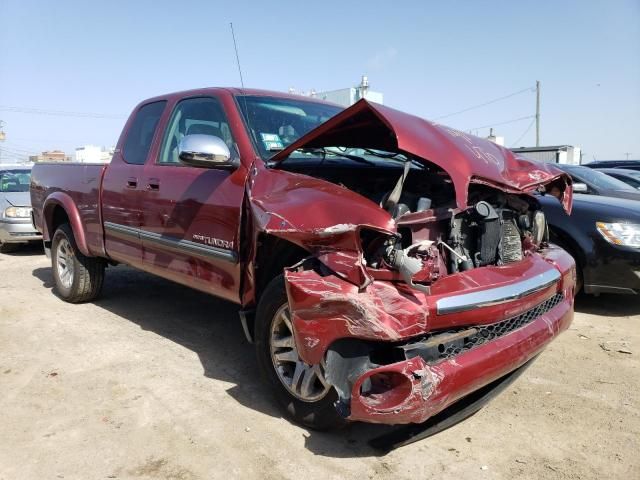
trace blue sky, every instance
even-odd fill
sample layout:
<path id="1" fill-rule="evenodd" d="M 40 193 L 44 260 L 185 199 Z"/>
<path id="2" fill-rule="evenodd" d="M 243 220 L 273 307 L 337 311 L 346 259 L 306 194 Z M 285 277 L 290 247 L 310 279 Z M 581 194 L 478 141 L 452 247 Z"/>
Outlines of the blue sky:
<path id="1" fill-rule="evenodd" d="M 585 151 L 585 160 L 625 158 L 624 152 L 631 152 L 631 158 L 640 158 L 640 0 L 580 1 L 438 1 L 303 2 L 295 1 L 251 2 L 114 0 L 98 2 L 63 0 L 54 1 L 0 0 L 0 114 L 8 138 L 2 147 L 5 160 L 30 151 L 59 148 L 71 153 L 78 144 L 114 145 L 125 118 L 87 118 L 22 113 L 5 110 L 10 107 L 126 116 L 138 101 L 160 93 L 205 86 L 238 86 L 239 80 L 228 22 L 233 20 L 246 86 L 278 90 L 330 90 L 354 85 L 367 73 L 372 89 L 384 92 L 386 105 L 432 119 L 533 86 L 538 79 L 542 85 L 541 144 L 576 144 Z M 491 105 L 442 119 L 441 123 L 467 130 L 535 114 L 535 93 L 528 91 Z M 509 146 L 524 134 L 518 145 L 534 145 L 535 132 L 528 119 L 494 127 Z M 487 136 L 488 127 L 477 131 Z"/>

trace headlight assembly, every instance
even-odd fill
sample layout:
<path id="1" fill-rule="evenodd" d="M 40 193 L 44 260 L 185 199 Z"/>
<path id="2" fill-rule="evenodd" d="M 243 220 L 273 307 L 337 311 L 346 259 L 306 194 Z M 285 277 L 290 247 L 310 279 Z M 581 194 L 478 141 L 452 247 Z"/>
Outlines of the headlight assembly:
<path id="1" fill-rule="evenodd" d="M 640 224 L 616 223 L 597 222 L 596 225 L 598 232 L 608 241 L 613 244 L 630 247 L 640 248 Z"/>
<path id="2" fill-rule="evenodd" d="M 548 240 L 548 234 L 546 217 L 542 211 L 538 210 L 532 216 L 532 234 L 536 245 L 539 245 L 543 242 Z"/>
<path id="3" fill-rule="evenodd" d="M 4 212 L 4 216 L 7 218 L 29 218 L 31 215 L 31 207 L 8 207 Z"/>

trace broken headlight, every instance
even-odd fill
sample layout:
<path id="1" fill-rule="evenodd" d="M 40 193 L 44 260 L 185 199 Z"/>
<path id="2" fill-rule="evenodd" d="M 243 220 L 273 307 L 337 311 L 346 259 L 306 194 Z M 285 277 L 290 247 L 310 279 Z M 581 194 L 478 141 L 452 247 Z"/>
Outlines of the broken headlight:
<path id="1" fill-rule="evenodd" d="M 544 242 L 547 241 L 547 225 L 546 218 L 544 214 L 541 210 L 536 210 L 532 215 L 531 227 L 531 231 L 534 243 L 539 246 Z"/>

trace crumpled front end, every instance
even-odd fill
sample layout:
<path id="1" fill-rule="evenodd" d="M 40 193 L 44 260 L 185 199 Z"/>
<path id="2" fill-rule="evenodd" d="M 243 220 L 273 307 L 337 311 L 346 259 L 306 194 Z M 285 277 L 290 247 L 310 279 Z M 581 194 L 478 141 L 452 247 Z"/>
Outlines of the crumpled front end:
<path id="1" fill-rule="evenodd" d="M 474 269 L 440 278 L 428 292 L 420 292 L 400 282 L 376 280 L 361 288 L 307 262 L 287 271 L 285 277 L 299 355 L 308 364 L 324 364 L 326 380 L 339 392 L 338 410 L 348 419 L 382 423 L 421 423 L 463 397 L 516 369 L 538 354 L 555 336 L 568 327 L 572 319 L 575 272 L 573 260 L 562 250 L 550 246 L 539 254 L 532 255 L 515 264 Z"/>
<path id="2" fill-rule="evenodd" d="M 249 258 L 257 279 L 269 262 L 260 259 L 285 256 L 279 248 L 266 248 L 284 241 L 302 255 L 285 265 L 285 280 L 297 358 L 320 371 L 338 395 L 337 410 L 347 419 L 389 423 L 423 422 L 458 399 L 493 382 L 527 362 L 571 322 L 575 273 L 574 261 L 563 251 L 550 246 L 547 224 L 536 195 L 552 195 L 570 212 L 572 194 L 570 177 L 557 169 L 523 159 L 491 143 L 395 110 L 361 101 L 304 135 L 271 158 L 267 169 L 252 169 L 247 188 L 249 214 L 256 237 Z M 247 288 L 246 303 L 250 304 L 252 289 Z"/>

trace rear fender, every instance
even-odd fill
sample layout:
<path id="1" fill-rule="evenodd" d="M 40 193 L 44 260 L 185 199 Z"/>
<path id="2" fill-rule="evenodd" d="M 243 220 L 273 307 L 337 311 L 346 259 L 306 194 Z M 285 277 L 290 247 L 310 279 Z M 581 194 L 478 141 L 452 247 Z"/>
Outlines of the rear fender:
<path id="1" fill-rule="evenodd" d="M 53 230 L 54 211 L 56 206 L 60 206 L 65 212 L 69 220 L 70 225 L 73 232 L 76 244 L 81 253 L 86 256 L 91 256 L 86 240 L 86 234 L 76 205 L 70 196 L 63 192 L 58 191 L 53 193 L 45 200 L 43 208 L 43 238 L 45 242 L 50 241 L 54 233 Z"/>

